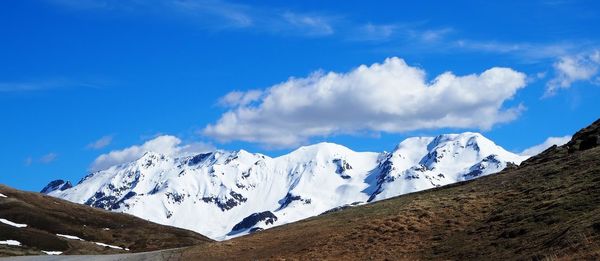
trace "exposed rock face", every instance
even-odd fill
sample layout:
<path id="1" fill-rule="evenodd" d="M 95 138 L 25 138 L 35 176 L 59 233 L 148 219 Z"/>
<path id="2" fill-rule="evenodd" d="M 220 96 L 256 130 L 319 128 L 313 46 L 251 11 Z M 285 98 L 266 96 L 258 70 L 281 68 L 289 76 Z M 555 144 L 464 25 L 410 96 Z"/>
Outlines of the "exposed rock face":
<path id="1" fill-rule="evenodd" d="M 266 212 L 255 213 L 245 218 L 240 222 L 233 227 L 232 232 L 233 234 L 237 231 L 241 231 L 254 227 L 264 220 L 264 225 L 269 225 L 275 223 L 273 222 L 277 221 L 277 217 L 273 213 L 269 211 L 264 211 Z"/>
<path id="2" fill-rule="evenodd" d="M 43 188 L 40 192 L 41 193 L 47 194 L 54 191 L 63 191 L 72 187 L 73 187 L 71 183 L 69 181 L 65 181 L 60 179 L 58 180 L 56 180 L 52 181 Z"/>
<path id="3" fill-rule="evenodd" d="M 352 167 L 346 160 L 342 159 L 334 159 L 333 162 L 334 163 L 337 165 L 336 173 L 340 175 L 342 178 L 346 179 L 350 179 L 351 177 L 346 173 L 347 171 L 352 169 Z"/>
<path id="4" fill-rule="evenodd" d="M 599 119 L 589 126 L 581 130 L 574 134 L 572 140 L 566 144 L 569 148 L 569 152 L 576 151 L 581 151 L 589 149 L 600 146 L 600 119 Z"/>

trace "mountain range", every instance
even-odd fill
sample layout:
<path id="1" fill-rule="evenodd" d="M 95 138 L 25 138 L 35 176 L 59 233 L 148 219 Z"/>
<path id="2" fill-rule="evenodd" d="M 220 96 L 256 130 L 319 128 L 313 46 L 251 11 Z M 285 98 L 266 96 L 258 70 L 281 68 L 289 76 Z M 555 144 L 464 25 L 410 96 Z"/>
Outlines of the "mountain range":
<path id="1" fill-rule="evenodd" d="M 447 134 L 434 137 L 420 137 L 408 138 L 400 143 L 390 152 L 356 152 L 337 144 L 323 143 L 302 147 L 288 154 L 274 158 L 261 154 L 244 151 L 216 151 L 189 156 L 173 157 L 149 151 L 137 160 L 91 173 L 74 186 L 68 181 L 57 180 L 50 183 L 40 192 L 59 198 L 111 211 L 126 213 L 161 224 L 192 230 L 215 240 L 224 240 L 341 209 L 365 204 L 405 194 L 439 187 L 488 175 L 519 164 L 527 158 L 507 151 L 478 133 L 467 132 L 459 134 Z"/>

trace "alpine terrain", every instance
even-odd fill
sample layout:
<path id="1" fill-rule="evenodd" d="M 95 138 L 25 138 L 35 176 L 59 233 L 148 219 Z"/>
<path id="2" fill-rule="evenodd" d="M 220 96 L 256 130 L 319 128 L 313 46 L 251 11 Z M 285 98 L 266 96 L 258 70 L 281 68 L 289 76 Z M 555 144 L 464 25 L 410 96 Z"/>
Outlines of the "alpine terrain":
<path id="1" fill-rule="evenodd" d="M 577 132 L 567 144 L 553 147 L 523 162 L 520 166 L 507 169 L 495 175 L 380 201 L 365 205 L 333 212 L 231 240 L 206 244 L 179 250 L 182 260 L 436 260 L 600 260 L 600 119 L 593 124 Z"/>
<path id="2" fill-rule="evenodd" d="M 391 153 L 356 152 L 337 144 L 323 143 L 302 147 L 286 155 L 274 158 L 245 151 L 216 151 L 192 156 L 172 157 L 149 151 L 137 160 L 91 173 L 74 186 L 64 181 L 53 181 L 41 192 L 56 197 L 106 210 L 131 214 L 158 223 L 192 230 L 216 240 L 231 238 L 344 208 L 468 180 L 498 172 L 509 166 L 516 166 L 526 158 L 504 150 L 480 134 L 467 132 L 460 134 L 450 134 L 433 137 L 423 137 L 409 138 L 399 143 Z"/>

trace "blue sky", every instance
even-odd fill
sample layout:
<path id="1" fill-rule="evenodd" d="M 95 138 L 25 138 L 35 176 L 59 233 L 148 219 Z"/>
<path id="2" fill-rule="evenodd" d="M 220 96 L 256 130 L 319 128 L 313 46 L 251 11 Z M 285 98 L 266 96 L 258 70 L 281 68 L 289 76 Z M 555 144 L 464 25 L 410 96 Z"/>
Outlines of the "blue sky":
<path id="1" fill-rule="evenodd" d="M 454 1 L 450 3 L 423 0 L 418 3 L 347 1 L 299 1 L 291 4 L 278 1 L 250 1 L 158 0 L 152 1 L 64 0 L 0 2 L 0 135 L 3 140 L 0 152 L 0 182 L 21 189 L 38 191 L 50 180 L 61 178 L 76 182 L 98 163 L 98 157 L 123 159 L 145 149 L 144 143 L 157 137 L 172 137 L 164 140 L 171 150 L 243 149 L 275 156 L 283 154 L 300 145 L 323 141 L 341 143 L 355 150 L 388 151 L 407 136 L 469 131 L 478 131 L 514 153 L 544 142 L 549 137 L 563 137 L 594 121 L 600 114 L 600 78 L 597 70 L 600 65 L 600 5 L 595 1 Z M 489 74 L 500 83 L 485 87 L 489 82 L 483 72 L 494 67 L 510 68 Z M 436 82 L 452 86 L 447 93 L 433 93 Z M 453 79 L 439 80 L 437 76 L 451 71 Z M 412 106 L 406 96 L 424 100 Z M 397 86 L 404 86 L 403 92 L 388 95 Z M 396 78 L 409 72 L 405 82 Z M 411 89 L 412 83 L 424 87 Z M 315 90 L 330 90 L 325 95 Z M 235 121 L 221 121 L 229 116 Z"/>

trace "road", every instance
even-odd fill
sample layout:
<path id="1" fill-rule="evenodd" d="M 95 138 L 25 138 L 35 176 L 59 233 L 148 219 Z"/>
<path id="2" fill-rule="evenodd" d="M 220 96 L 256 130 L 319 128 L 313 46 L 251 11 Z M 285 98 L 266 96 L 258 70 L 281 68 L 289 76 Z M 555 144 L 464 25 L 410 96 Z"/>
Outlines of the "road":
<path id="1" fill-rule="evenodd" d="M 29 256 L 10 257 L 0 258 L 0 261 L 139 261 L 143 260 L 154 261 L 175 261 L 180 260 L 181 253 L 177 248 L 157 251 L 126 254 L 104 255 L 51 255 Z"/>

